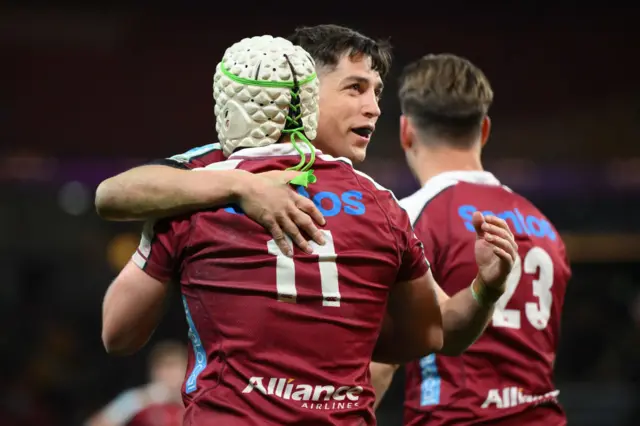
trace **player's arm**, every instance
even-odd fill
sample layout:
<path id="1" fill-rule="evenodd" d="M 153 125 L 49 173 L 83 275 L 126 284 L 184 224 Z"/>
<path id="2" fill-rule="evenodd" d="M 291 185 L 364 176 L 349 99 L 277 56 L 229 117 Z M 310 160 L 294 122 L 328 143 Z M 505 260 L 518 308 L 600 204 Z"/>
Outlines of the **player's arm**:
<path id="1" fill-rule="evenodd" d="M 397 363 L 389 363 L 372 361 L 370 364 L 371 382 L 376 394 L 376 398 L 373 409 L 377 409 L 391 383 L 396 372 L 401 365 Z M 447 344 L 447 326 L 452 326 L 446 322 L 451 316 L 451 312 L 445 309 L 446 303 L 449 298 L 436 282 L 429 270 L 427 279 L 435 292 L 436 302 L 440 304 L 440 310 L 442 318 L 443 344 L 442 348 L 436 352 L 443 353 Z M 393 339 L 392 318 L 387 314 L 383 323 L 373 360 L 377 359 L 387 351 L 390 346 L 394 344 Z"/>
<path id="2" fill-rule="evenodd" d="M 112 354 L 125 355 L 136 352 L 147 342 L 160 321 L 166 305 L 165 301 L 169 292 L 169 284 L 175 279 L 182 252 L 189 238 L 191 220 L 190 216 L 146 222 L 139 245 L 131 260 L 119 274 L 109 287 L 104 298 L 102 316 L 103 321 L 102 338 L 106 351 Z"/>
<path id="3" fill-rule="evenodd" d="M 476 341 L 486 328 L 492 318 L 495 304 L 504 292 L 504 286 L 506 278 L 512 267 L 517 253 L 517 247 L 514 238 L 505 221 L 494 216 L 483 216 L 476 212 L 472 221 L 476 231 L 475 251 L 479 272 L 472 284 L 450 297 L 435 283 L 443 317 L 444 339 L 443 347 L 440 352 L 445 355 L 455 356 L 460 354 Z"/>
<path id="4" fill-rule="evenodd" d="M 480 304 L 474 297 L 470 286 L 450 297 L 437 285 L 438 291 L 440 307 L 443 319 L 444 343 L 439 353 L 450 356 L 455 356 L 459 355 L 477 340 L 479 336 L 483 333 L 492 317 L 494 309 L 494 304 L 503 292 L 496 292 L 491 296 L 487 295 Z M 481 282 L 476 281 L 471 285 L 478 287 L 482 286 Z M 481 293 L 481 289 L 477 288 L 475 293 Z"/>
<path id="5" fill-rule="evenodd" d="M 477 236 L 474 249 L 478 271 L 476 278 L 467 286 L 452 297 L 448 297 L 435 280 L 430 271 L 425 278 L 429 286 L 436 293 L 441 312 L 444 336 L 444 342 L 439 352 L 448 355 L 457 355 L 473 343 L 486 327 L 492 316 L 494 305 L 504 292 L 506 280 L 513 266 L 517 253 L 517 245 L 512 234 L 504 220 L 494 216 L 483 216 L 477 211 L 472 218 Z M 378 346 L 388 345 L 393 339 L 391 326 L 383 324 L 379 340 Z M 387 316 L 384 322 L 389 322 L 393 320 Z"/>
<path id="6" fill-rule="evenodd" d="M 291 255 L 291 249 L 285 239 L 285 233 L 303 250 L 310 252 L 310 247 L 301 230 L 319 244 L 324 244 L 323 236 L 314 223 L 324 225 L 324 218 L 312 201 L 298 194 L 289 187 L 288 182 L 300 173 L 293 171 L 282 171 L 254 174 L 241 170 L 201 170 L 194 173 L 183 163 L 168 159 L 159 164 L 153 164 L 136 167 L 103 181 L 96 190 L 95 205 L 100 216 L 108 220 L 123 221 L 166 217 L 233 203 L 238 204 L 249 217 L 263 226 L 271 233 L 283 253 Z"/>
<path id="7" fill-rule="evenodd" d="M 503 291 L 495 292 L 491 295 L 487 294 L 481 303 L 474 298 L 471 286 L 476 287 L 476 293 L 482 293 L 482 285 L 477 279 L 469 286 L 450 297 L 443 291 L 432 276 L 429 279 L 436 295 L 442 317 L 443 335 L 443 346 L 437 353 L 450 356 L 455 356 L 459 355 L 478 339 L 486 328 L 492 317 L 495 303 Z"/>
<path id="8" fill-rule="evenodd" d="M 158 325 L 164 311 L 165 301 L 169 292 L 169 282 L 164 282 L 150 276 L 131 261 L 124 268 L 108 288 L 104 299 L 102 316 L 103 320 L 102 339 L 104 346 L 108 353 L 118 355 L 128 355 L 136 352 L 144 346 Z"/>
<path id="9" fill-rule="evenodd" d="M 443 343 L 439 353 L 458 354 L 475 341 L 485 328 L 492 315 L 494 304 L 504 292 L 505 283 L 517 256 L 517 247 L 514 238 L 505 221 L 494 216 L 483 217 L 481 213 L 475 212 L 472 220 L 477 236 L 474 249 L 478 268 L 478 274 L 469 287 L 449 299 L 435 281 L 430 270 L 425 278 L 429 287 L 434 289 L 440 302 L 443 330 Z M 393 350 L 386 347 L 394 344 L 395 332 L 393 325 L 394 318 L 387 315 L 383 324 L 374 355 L 373 360 L 393 365 L 371 365 L 372 382 L 377 385 L 377 405 L 391 382 L 393 374 L 397 368 L 392 362 L 381 358 L 396 356 L 388 352 Z M 410 250 L 408 258 L 415 258 L 415 250 Z M 394 309 L 394 306 L 390 304 L 388 309 Z"/>
<path id="10" fill-rule="evenodd" d="M 422 242 L 416 237 L 407 214 L 398 204 L 392 193 L 380 191 L 378 198 L 390 226 L 390 230 L 398 250 L 399 260 L 396 282 L 390 286 L 387 309 L 378 340 L 372 356 L 373 361 L 392 364 L 406 362 L 441 349 L 443 341 L 442 320 L 440 309 L 438 305 L 429 263 L 426 257 Z"/>
<path id="11" fill-rule="evenodd" d="M 477 277 L 471 284 L 451 297 L 446 294 L 431 275 L 431 285 L 435 289 L 442 316 L 444 337 L 444 343 L 439 353 L 450 356 L 458 356 L 478 339 L 486 328 L 492 317 L 495 303 L 504 292 L 503 281 L 499 280 L 492 284 L 488 285 L 484 283 L 481 277 Z M 477 236 L 476 244 L 486 244 L 490 246 L 490 250 L 499 250 L 507 263 L 515 256 L 517 248 L 507 225 L 503 220 L 491 215 L 484 218 L 478 214 L 474 220 Z M 489 243 L 484 240 L 485 233 L 494 239 Z M 430 253 L 430 245 L 425 250 Z"/>
<path id="12" fill-rule="evenodd" d="M 404 363 L 440 350 L 443 343 L 442 317 L 433 285 L 434 281 L 430 271 L 427 271 L 424 275 L 412 280 L 397 282 L 391 289 L 387 306 L 387 313 L 372 359 L 377 362 L 392 364 Z"/>
<path id="13" fill-rule="evenodd" d="M 407 321 L 411 321 L 412 316 L 422 314 L 427 309 L 436 309 L 441 314 L 442 328 L 442 346 L 430 352 L 442 352 L 443 348 L 447 341 L 445 326 L 445 318 L 446 312 L 442 310 L 442 306 L 438 307 L 437 303 L 441 301 L 443 297 L 449 298 L 437 284 L 430 271 L 418 281 L 410 284 L 433 288 L 435 308 L 431 305 L 422 307 L 418 304 L 411 306 L 411 301 L 394 300 L 395 305 L 391 305 L 392 299 L 390 298 L 387 311 L 370 365 L 371 382 L 376 394 L 374 409 L 377 409 L 392 381 L 395 373 L 400 366 L 399 358 L 408 356 L 410 354 L 400 353 L 404 351 L 403 346 L 395 346 L 402 343 L 396 341 L 398 331 L 394 329 L 394 321 L 390 309 L 395 309 L 399 311 L 402 309 L 402 303 L 409 303 L 410 309 L 403 312 L 408 316 Z M 410 360 L 429 354 L 424 353 L 417 356 L 412 356 Z M 420 330 L 414 330 L 414 334 L 420 335 Z M 408 299 L 412 295 L 406 295 Z"/>
<path id="14" fill-rule="evenodd" d="M 171 216 L 201 209 L 235 202 L 241 195 L 242 190 L 246 187 L 247 173 L 239 170 L 219 171 L 208 171 L 204 173 L 193 173 L 180 163 L 170 164 L 170 159 L 164 164 L 152 164 L 136 167 L 109 178 L 100 183 L 96 191 L 95 204 L 98 214 L 104 219 L 116 221 L 144 220 Z"/>

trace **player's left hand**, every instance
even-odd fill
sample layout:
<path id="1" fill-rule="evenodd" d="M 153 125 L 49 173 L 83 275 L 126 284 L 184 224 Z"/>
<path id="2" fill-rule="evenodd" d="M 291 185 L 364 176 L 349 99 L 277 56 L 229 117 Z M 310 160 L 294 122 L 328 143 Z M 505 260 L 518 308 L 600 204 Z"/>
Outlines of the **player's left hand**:
<path id="1" fill-rule="evenodd" d="M 518 248 L 514 236 L 510 230 L 505 220 L 491 215 L 484 216 L 479 212 L 474 212 L 472 219 L 472 223 L 476 231 L 477 236 L 475 244 L 475 256 L 479 271 L 479 277 L 486 286 L 495 290 L 504 291 L 506 280 L 514 265 Z"/>
<path id="2" fill-rule="evenodd" d="M 277 245 L 286 256 L 293 256 L 293 249 L 285 236 L 289 237 L 293 243 L 309 254 L 313 253 L 312 246 L 303 233 L 305 233 L 320 246 L 326 244 L 322 233 L 315 224 L 322 226 L 327 223 L 316 205 L 309 199 L 297 193 L 288 183 L 302 173 L 297 171 L 276 170 L 256 174 L 246 173 L 241 186 L 241 195 L 238 203 L 248 217 L 265 227 L 267 231 L 271 233 Z"/>

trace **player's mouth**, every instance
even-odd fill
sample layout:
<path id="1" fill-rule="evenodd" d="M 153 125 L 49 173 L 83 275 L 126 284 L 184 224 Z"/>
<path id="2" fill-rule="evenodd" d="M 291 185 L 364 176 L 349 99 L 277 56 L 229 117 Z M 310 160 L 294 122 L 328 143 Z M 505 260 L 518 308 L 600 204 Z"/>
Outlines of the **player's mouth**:
<path id="1" fill-rule="evenodd" d="M 371 137 L 371 136 L 375 129 L 375 127 L 373 126 L 364 126 L 360 127 L 352 128 L 351 131 L 352 132 L 359 136 L 363 142 L 367 142 L 367 144 Z"/>

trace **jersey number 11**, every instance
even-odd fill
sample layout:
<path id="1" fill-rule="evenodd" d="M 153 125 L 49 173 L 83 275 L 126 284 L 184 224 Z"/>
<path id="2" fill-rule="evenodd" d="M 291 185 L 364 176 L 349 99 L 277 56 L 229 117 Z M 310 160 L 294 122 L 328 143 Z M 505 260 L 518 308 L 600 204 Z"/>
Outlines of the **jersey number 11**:
<path id="1" fill-rule="evenodd" d="M 325 241 L 325 245 L 321 246 L 312 241 L 310 243 L 313 249 L 314 255 L 317 255 L 320 277 L 323 306 L 336 307 L 340 306 L 340 295 L 338 277 L 338 272 L 336 262 L 337 255 L 335 249 L 332 235 L 330 231 L 322 230 Z M 297 293 L 295 279 L 295 267 L 294 258 L 285 256 L 278 247 L 274 239 L 267 242 L 268 252 L 277 257 L 276 274 L 276 283 L 278 300 L 291 303 L 296 303 Z M 292 244 L 292 241 L 286 236 L 288 244 Z"/>

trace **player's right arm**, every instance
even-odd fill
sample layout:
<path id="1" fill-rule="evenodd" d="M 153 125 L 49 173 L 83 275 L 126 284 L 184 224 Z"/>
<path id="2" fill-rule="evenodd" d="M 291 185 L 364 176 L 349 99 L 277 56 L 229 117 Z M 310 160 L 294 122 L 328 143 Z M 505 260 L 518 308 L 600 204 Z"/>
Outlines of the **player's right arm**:
<path id="1" fill-rule="evenodd" d="M 495 300 L 481 304 L 474 298 L 470 288 L 464 289 L 451 298 L 441 289 L 429 270 L 426 280 L 435 293 L 442 317 L 443 343 L 439 349 L 432 352 L 450 355 L 459 355 L 483 333 L 491 317 Z M 401 366 L 397 363 L 389 363 L 381 359 L 385 357 L 393 358 L 403 356 L 390 352 L 396 344 L 392 322 L 388 315 L 383 324 L 373 359 L 370 366 L 372 384 L 376 392 L 376 401 L 373 408 L 377 408 L 391 383 L 396 370 Z M 394 309 L 401 309 L 400 305 Z M 409 311 L 406 315 L 412 315 Z"/>
<path id="2" fill-rule="evenodd" d="M 249 217 L 263 226 L 271 233 L 283 253 L 291 255 L 291 249 L 285 240 L 285 234 L 291 237 L 294 243 L 307 252 L 312 250 L 301 230 L 319 244 L 324 244 L 323 236 L 314 223 L 324 225 L 324 218 L 312 201 L 298 194 L 289 187 L 288 182 L 300 173 L 292 171 L 278 171 L 259 174 L 254 174 L 241 170 L 203 170 L 193 174 L 184 162 L 167 159 L 158 164 L 152 164 L 137 167 L 105 180 L 97 188 L 95 202 L 97 212 L 103 218 L 116 221 L 137 220 L 166 217 L 233 203 L 238 204 Z"/>
<path id="3" fill-rule="evenodd" d="M 474 341 L 485 329 L 493 310 L 493 305 L 504 291 L 504 286 L 508 275 L 513 267 L 517 254 L 517 245 L 505 221 L 494 216 L 483 217 L 480 212 L 474 212 L 473 221 L 477 236 L 474 249 L 479 272 L 467 290 L 462 290 L 450 299 L 439 286 L 430 271 L 425 278 L 428 287 L 436 293 L 439 300 L 444 341 L 439 352 L 446 346 L 448 352 L 460 352 Z M 370 368 L 377 396 L 376 408 L 390 383 L 400 361 L 389 361 L 408 355 L 399 353 L 403 349 L 392 346 L 397 344 L 395 333 L 399 332 L 393 324 L 394 320 L 390 311 L 384 321 Z M 394 306 L 390 297 L 388 310 L 395 309 L 400 310 L 402 305 Z M 411 307 L 403 315 L 418 315 L 411 312 L 418 307 L 407 305 Z M 412 254 L 409 259 L 416 257 Z"/>
<path id="4" fill-rule="evenodd" d="M 383 361 L 384 357 L 399 359 L 410 354 L 395 353 L 404 349 L 396 347 L 399 339 L 408 339 L 401 333 L 421 333 L 421 328 L 425 327 L 426 315 L 430 314 L 435 302 L 439 314 L 440 328 L 447 340 L 462 342 L 466 345 L 475 340 L 485 327 L 494 303 L 504 291 L 505 281 L 513 266 L 517 253 L 517 246 L 513 236 L 504 220 L 491 216 L 484 217 L 480 212 L 474 212 L 473 221 L 477 236 L 474 248 L 478 267 L 478 274 L 467 290 L 453 298 L 438 302 L 438 298 L 446 297 L 429 271 L 415 280 L 416 272 L 421 273 L 420 259 L 424 257 L 424 250 L 413 231 L 406 214 L 394 214 L 396 229 L 402 229 L 398 241 L 407 241 L 403 257 L 401 275 L 413 278 L 406 283 L 396 284 L 391 290 L 388 307 L 389 321 L 393 325 L 383 327 L 378 343 L 375 361 L 391 363 L 401 361 Z M 461 308 L 470 306 L 476 307 L 471 316 Z M 442 342 L 435 351 L 440 351 L 443 346 Z M 420 298 L 417 305 L 415 297 Z M 458 335 L 450 331 L 459 331 Z M 406 303 L 404 311 L 402 303 Z M 438 288 L 439 295 L 435 296 Z M 423 307 L 420 312 L 420 303 Z"/>
<path id="5" fill-rule="evenodd" d="M 373 361 L 391 364 L 404 363 L 440 350 L 443 344 L 443 334 L 442 317 L 433 284 L 434 280 L 429 270 L 423 275 L 417 278 L 395 283 L 390 292 L 387 308 L 387 314 L 373 356 Z"/>
<path id="6" fill-rule="evenodd" d="M 442 317 L 435 290 L 435 281 L 430 271 L 430 266 L 426 258 L 423 245 L 415 234 L 405 211 L 401 209 L 393 197 L 388 195 L 385 200 L 387 205 L 386 213 L 399 250 L 400 262 L 396 283 L 391 286 L 387 306 L 387 312 L 373 356 L 374 361 L 388 363 L 402 363 L 440 350 L 443 344 L 443 334 Z"/>
<path id="7" fill-rule="evenodd" d="M 120 355 L 127 355 L 137 352 L 146 344 L 155 330 L 163 314 L 169 292 L 170 280 L 159 280 L 150 276 L 133 263 L 129 262 L 108 288 L 103 301 L 102 324 L 102 339 L 104 347 L 109 354 Z"/>
<path id="8" fill-rule="evenodd" d="M 102 318 L 102 340 L 105 348 L 109 354 L 124 355 L 133 354 L 145 345 L 155 330 L 164 312 L 171 282 L 175 281 L 182 252 L 188 240 L 191 228 L 190 215 L 177 218 L 146 222 L 139 246 L 131 260 L 118 275 L 108 288 L 103 301 Z"/>
<path id="9" fill-rule="evenodd" d="M 473 216 L 472 222 L 476 232 L 476 240 L 474 247 L 479 273 L 470 286 L 466 287 L 450 297 L 436 284 L 443 320 L 444 334 L 444 344 L 440 353 L 449 356 L 458 356 L 478 339 L 487 327 L 493 315 L 494 305 L 505 291 L 504 285 L 508 274 L 511 270 L 517 254 L 517 247 L 513 235 L 504 220 L 490 215 L 484 216 L 477 212 Z"/>
<path id="10" fill-rule="evenodd" d="M 242 189 L 246 187 L 246 174 L 239 170 L 223 171 L 208 171 L 204 173 L 190 173 L 189 170 L 178 165 L 171 167 L 167 161 L 166 165 L 152 164 L 136 167 L 102 181 L 96 191 L 95 204 L 98 214 L 105 219 L 115 221 L 125 221 L 144 220 L 171 216 L 233 202 L 240 197 Z"/>

